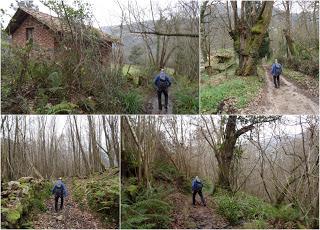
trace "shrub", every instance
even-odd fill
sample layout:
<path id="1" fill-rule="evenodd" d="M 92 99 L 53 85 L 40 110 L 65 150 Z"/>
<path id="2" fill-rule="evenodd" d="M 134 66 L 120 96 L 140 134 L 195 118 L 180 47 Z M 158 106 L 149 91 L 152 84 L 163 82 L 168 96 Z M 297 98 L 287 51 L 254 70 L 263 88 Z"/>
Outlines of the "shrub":
<path id="1" fill-rule="evenodd" d="M 218 206 L 218 211 L 223 215 L 233 224 L 237 224 L 243 220 L 251 223 L 246 227 L 252 226 L 255 228 L 266 228 L 266 221 L 272 221 L 279 220 L 287 222 L 297 221 L 301 214 L 298 209 L 293 208 L 291 205 L 282 206 L 278 208 L 254 196 L 249 195 L 244 193 L 238 193 L 233 195 L 223 190 L 219 190 L 215 194 L 215 198 L 217 202 Z"/>

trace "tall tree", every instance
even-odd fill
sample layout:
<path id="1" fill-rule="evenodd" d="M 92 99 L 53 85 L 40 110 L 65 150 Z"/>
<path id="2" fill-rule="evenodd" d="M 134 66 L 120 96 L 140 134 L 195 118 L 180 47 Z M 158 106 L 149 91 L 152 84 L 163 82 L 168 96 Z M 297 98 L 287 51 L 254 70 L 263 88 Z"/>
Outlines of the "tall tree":
<path id="1" fill-rule="evenodd" d="M 277 117 L 249 117 L 249 118 L 238 116 L 233 115 L 226 117 L 221 117 L 221 120 L 219 122 L 215 121 L 213 117 L 206 117 L 202 116 L 202 118 L 204 125 L 201 129 L 204 137 L 212 149 L 214 153 L 217 160 L 219 169 L 218 174 L 218 185 L 228 190 L 232 190 L 231 183 L 232 178 L 234 177 L 232 169 L 232 166 L 235 155 L 235 150 L 237 141 L 239 137 L 247 132 L 252 130 L 255 128 L 255 124 L 266 122 L 270 122 L 279 118 Z M 242 127 L 238 128 L 239 123 L 244 125 Z"/>

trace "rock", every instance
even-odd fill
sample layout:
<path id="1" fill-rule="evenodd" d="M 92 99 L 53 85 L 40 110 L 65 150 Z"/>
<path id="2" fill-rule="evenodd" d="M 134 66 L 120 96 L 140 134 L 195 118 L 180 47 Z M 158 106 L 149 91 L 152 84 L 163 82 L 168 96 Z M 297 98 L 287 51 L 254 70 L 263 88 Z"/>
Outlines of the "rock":
<path id="1" fill-rule="evenodd" d="M 8 190 L 16 190 L 20 188 L 20 182 L 16 181 L 11 181 L 9 182 L 8 183 Z"/>
<path id="2" fill-rule="evenodd" d="M 38 193 L 44 189 L 45 181 L 35 179 L 31 177 L 24 177 L 16 181 L 11 181 L 7 183 L 2 183 L 1 202 L 1 228 L 12 228 L 16 229 L 25 228 L 34 228 L 31 224 L 26 222 L 28 213 L 32 209 L 32 205 L 33 200 Z M 21 217 L 24 216 L 24 218 Z"/>
<path id="3" fill-rule="evenodd" d="M 62 221 L 63 220 L 63 216 L 61 215 L 57 216 L 56 218 L 58 221 Z"/>
<path id="4" fill-rule="evenodd" d="M 35 178 L 31 177 L 21 177 L 18 181 L 21 183 L 29 183 Z"/>
<path id="5" fill-rule="evenodd" d="M 22 195 L 28 195 L 29 193 L 29 187 L 24 187 L 22 190 Z"/>
<path id="6" fill-rule="evenodd" d="M 8 190 L 4 190 L 6 191 L 2 191 L 1 193 L 1 197 L 3 200 L 4 197 L 8 197 L 10 193 Z"/>

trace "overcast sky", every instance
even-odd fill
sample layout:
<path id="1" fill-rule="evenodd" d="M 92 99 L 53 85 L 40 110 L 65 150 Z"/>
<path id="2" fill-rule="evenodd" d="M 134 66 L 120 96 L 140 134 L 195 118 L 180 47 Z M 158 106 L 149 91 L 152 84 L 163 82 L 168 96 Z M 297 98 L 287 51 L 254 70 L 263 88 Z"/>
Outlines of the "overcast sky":
<path id="1" fill-rule="evenodd" d="M 83 0 L 83 2 L 89 2 L 92 6 L 92 12 L 95 17 L 97 21 L 95 24 L 96 27 L 101 26 L 119 25 L 121 21 L 121 11 L 118 5 L 118 1 L 122 5 L 127 5 L 128 0 Z M 14 15 L 15 11 L 9 7 L 12 3 L 16 5 L 14 0 L 0 0 L 0 8 L 5 10 L 5 15 L 3 16 L 4 26 L 6 27 L 10 19 Z M 161 8 L 169 5 L 172 6 L 180 0 L 152 0 L 153 5 L 159 5 Z M 149 0 L 131 0 L 129 1 L 133 3 L 146 10 L 147 13 L 150 8 Z M 39 6 L 39 10 L 46 13 L 50 13 L 49 9 L 42 4 L 39 0 L 34 0 L 34 4 Z M 64 0 L 67 4 L 71 4 L 74 0 Z M 151 19 L 151 15 L 148 19 L 147 17 L 146 20 Z"/>

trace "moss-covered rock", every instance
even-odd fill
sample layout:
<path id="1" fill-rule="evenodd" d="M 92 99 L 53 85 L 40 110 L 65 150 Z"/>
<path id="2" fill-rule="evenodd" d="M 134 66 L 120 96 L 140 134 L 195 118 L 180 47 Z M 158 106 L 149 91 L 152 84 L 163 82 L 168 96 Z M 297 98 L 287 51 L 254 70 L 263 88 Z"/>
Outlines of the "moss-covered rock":
<path id="1" fill-rule="evenodd" d="M 23 177 L 17 181 L 3 182 L 1 186 L 3 190 L 2 189 L 1 196 L 1 228 L 33 228 L 29 224 L 25 225 L 27 220 L 28 215 L 33 209 L 34 201 L 37 200 L 42 203 L 47 196 L 44 196 L 43 193 L 49 194 L 47 189 L 46 189 L 49 185 L 49 183 L 43 180 L 37 180 L 31 177 Z"/>

